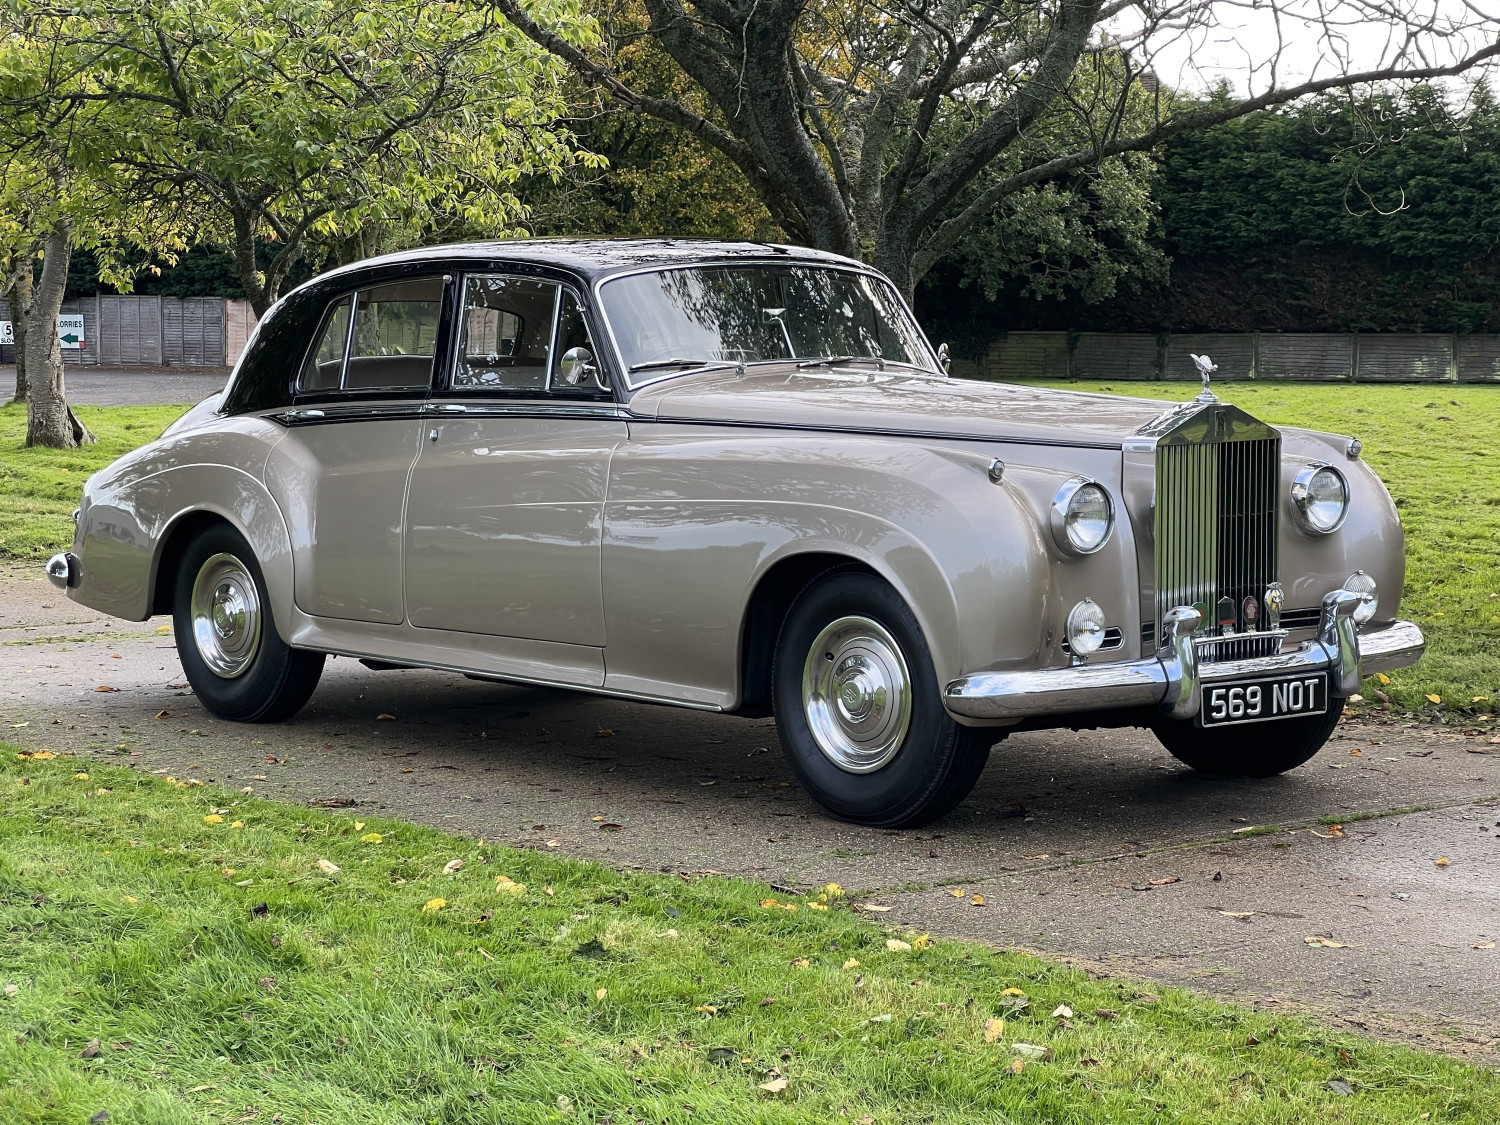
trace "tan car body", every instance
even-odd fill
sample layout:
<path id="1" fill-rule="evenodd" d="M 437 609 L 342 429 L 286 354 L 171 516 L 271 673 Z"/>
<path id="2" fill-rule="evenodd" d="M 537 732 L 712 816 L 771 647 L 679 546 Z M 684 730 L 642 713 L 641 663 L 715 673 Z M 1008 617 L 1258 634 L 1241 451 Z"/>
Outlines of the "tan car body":
<path id="1" fill-rule="evenodd" d="M 317 425 L 288 424 L 284 406 L 222 417 L 213 399 L 88 481 L 73 548 L 77 563 L 70 598 L 130 621 L 170 611 L 175 554 L 197 521 L 222 518 L 245 535 L 263 572 L 276 629 L 294 647 L 525 682 L 543 682 L 728 712 L 759 706 L 767 652 L 756 633 L 783 607 L 776 592 L 841 559 L 863 564 L 889 582 L 912 609 L 930 646 L 940 687 L 978 673 L 1068 668 L 1061 642 L 1068 609 L 1086 596 L 1102 606 L 1124 641 L 1090 665 L 1151 659 L 1149 580 L 1153 460 L 1131 437 L 1174 404 L 943 378 L 862 370 L 798 370 L 792 364 L 738 371 L 724 367 L 665 378 L 607 400 L 548 409 L 543 400 L 469 418 L 439 413 L 455 397 L 437 389 L 422 402 L 363 397 L 358 421 L 330 422 L 341 406 L 328 403 Z M 1371 631 L 1394 622 L 1404 575 L 1402 527 L 1384 486 L 1342 437 L 1283 428 L 1280 570 L 1288 610 L 1314 608 L 1358 569 L 1377 581 L 1381 600 Z M 1078 475 L 1101 482 L 1116 502 L 1117 528 L 1101 551 L 1077 558 L 1058 550 L 1047 520 L 1060 485 Z M 1293 476 L 1311 462 L 1335 463 L 1350 483 L 1349 517 L 1334 535 L 1311 536 L 1298 529 L 1289 497 Z M 954 714 L 968 725 L 1015 721 Z M 1288 643 L 1312 637 L 1310 621 Z"/>

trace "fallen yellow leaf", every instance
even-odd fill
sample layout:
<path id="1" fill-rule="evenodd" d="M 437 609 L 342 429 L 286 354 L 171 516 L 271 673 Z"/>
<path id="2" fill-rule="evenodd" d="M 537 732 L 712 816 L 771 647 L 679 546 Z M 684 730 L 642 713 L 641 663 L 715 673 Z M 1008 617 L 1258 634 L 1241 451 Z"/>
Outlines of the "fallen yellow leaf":
<path id="1" fill-rule="evenodd" d="M 842 967 L 847 970 L 860 967 L 861 962 L 854 958 L 850 958 L 844 962 Z"/>
<path id="2" fill-rule="evenodd" d="M 90 775 L 86 772 L 82 771 L 75 773 L 74 778 L 76 780 L 86 781 L 90 780 Z"/>
<path id="3" fill-rule="evenodd" d="M 817 901 L 812 901 L 807 904 L 810 909 L 821 911 L 827 911 L 830 909 L 825 903 Z"/>
<path id="4" fill-rule="evenodd" d="M 1435 861 L 1435 865 L 1439 867 L 1446 867 L 1450 866 L 1450 859 L 1446 856 L 1441 856 Z"/>
<path id="5" fill-rule="evenodd" d="M 971 905 L 978 907 L 982 907 L 986 905 L 986 898 L 981 894 L 974 894 L 971 899 Z"/>
<path id="6" fill-rule="evenodd" d="M 909 942 L 894 938 L 888 938 L 885 942 L 885 947 L 888 951 L 897 952 L 907 952 L 912 950 L 913 946 Z"/>
<path id="7" fill-rule="evenodd" d="M 363 842 L 377 844 L 383 843 L 383 837 L 380 833 L 374 832 L 364 834 L 360 839 Z"/>
<path id="8" fill-rule="evenodd" d="M 244 828 L 244 821 L 236 820 L 230 825 L 231 829 L 240 829 Z"/>
<path id="9" fill-rule="evenodd" d="M 718 1007 L 710 1005 L 699 1005 L 694 1008 L 694 1012 L 704 1013 L 712 1015 L 716 1015 L 719 1011 Z"/>
<path id="10" fill-rule="evenodd" d="M 985 1021 L 983 1036 L 985 1043 L 994 1043 L 1004 1036 L 1006 1028 L 1005 1020 L 997 1018 L 990 1018 Z"/>
<path id="11" fill-rule="evenodd" d="M 1429 701 L 1435 704 L 1440 704 L 1442 700 L 1440 695 L 1430 693 L 1425 696 Z"/>
<path id="12" fill-rule="evenodd" d="M 1012 1060 L 1008 1065 L 1009 1072 L 1013 1074 L 1019 1074 L 1025 1069 L 1025 1060 L 1017 1058 Z"/>
<path id="13" fill-rule="evenodd" d="M 354 821 L 354 830 L 358 832 L 363 830 L 365 822 L 361 821 Z"/>
<path id="14" fill-rule="evenodd" d="M 441 898 L 435 898 L 430 900 L 421 908 L 421 912 L 428 913 L 434 913 L 440 911 L 446 907 L 447 903 L 445 899 Z"/>
<path id="15" fill-rule="evenodd" d="M 1025 997 L 1026 993 L 1022 990 L 1013 987 L 1009 987 L 1001 991 L 1001 996 Z"/>
<path id="16" fill-rule="evenodd" d="M 595 993 L 596 1000 L 603 1000 L 608 994 L 608 988 L 598 988 Z"/>
<path id="17" fill-rule="evenodd" d="M 202 819 L 205 824 L 211 825 L 223 823 L 224 817 L 218 814 L 207 814 Z"/>
<path id="18" fill-rule="evenodd" d="M 954 888 L 949 891 L 950 897 L 960 898 L 964 897 L 966 891 L 962 888 Z"/>
<path id="19" fill-rule="evenodd" d="M 1388 685 L 1392 682 L 1390 677 L 1383 673 L 1377 673 L 1376 677 L 1382 685 Z"/>
<path id="20" fill-rule="evenodd" d="M 912 948 L 917 951 L 921 951 L 931 947 L 932 941 L 930 935 L 924 933 L 913 940 L 912 944 Z"/>
<path id="21" fill-rule="evenodd" d="M 835 882 L 831 882 L 822 888 L 822 892 L 830 897 L 839 897 L 844 896 L 845 892 L 841 885 Z"/>
<path id="22" fill-rule="evenodd" d="M 799 969 L 805 969 L 810 967 L 810 960 L 806 958 L 798 958 L 793 961 L 792 964 Z"/>

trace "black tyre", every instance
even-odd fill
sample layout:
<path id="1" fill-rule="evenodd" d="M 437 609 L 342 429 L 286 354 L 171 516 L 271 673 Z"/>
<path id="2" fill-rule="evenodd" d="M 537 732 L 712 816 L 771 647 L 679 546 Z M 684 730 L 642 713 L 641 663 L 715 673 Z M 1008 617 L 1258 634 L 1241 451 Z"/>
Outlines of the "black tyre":
<path id="1" fill-rule="evenodd" d="M 264 579 L 250 546 L 238 532 L 225 524 L 202 531 L 189 545 L 180 563 L 174 594 L 174 627 L 181 664 L 198 700 L 214 715 L 231 721 L 272 723 L 296 713 L 310 698 L 320 678 L 326 655 L 290 648 L 276 632 Z"/>
<path id="2" fill-rule="evenodd" d="M 833 816 L 864 825 L 889 828 L 918 826 L 948 813 L 968 795 L 982 771 L 997 732 L 963 727 L 952 720 L 943 708 L 932 658 L 915 616 L 894 589 L 875 576 L 856 572 L 836 572 L 813 584 L 796 599 L 782 628 L 773 663 L 773 703 L 779 738 L 798 776 L 813 798 Z"/>
<path id="3" fill-rule="evenodd" d="M 1212 774 L 1262 778 L 1278 775 L 1306 763 L 1323 747 L 1335 729 L 1343 710 L 1344 699 L 1332 697 L 1325 714 L 1215 729 L 1203 729 L 1188 721 L 1159 720 L 1152 729 L 1160 742 L 1173 756 L 1196 771 Z"/>

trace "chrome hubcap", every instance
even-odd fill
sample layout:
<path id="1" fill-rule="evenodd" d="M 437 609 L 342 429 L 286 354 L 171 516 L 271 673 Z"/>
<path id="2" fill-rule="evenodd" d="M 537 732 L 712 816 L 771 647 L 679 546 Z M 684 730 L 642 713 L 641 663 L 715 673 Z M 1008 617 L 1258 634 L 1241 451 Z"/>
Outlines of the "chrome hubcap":
<path id="1" fill-rule="evenodd" d="M 910 725 L 911 685 L 907 665 L 895 640 L 883 626 L 867 617 L 851 616 L 835 620 L 822 631 L 809 649 L 803 676 L 803 706 L 809 727 L 821 751 L 839 768 L 852 773 L 870 773 L 886 765 L 898 753 Z"/>
<path id="2" fill-rule="evenodd" d="M 262 610 L 255 582 L 241 561 L 229 553 L 219 553 L 205 561 L 194 583 L 190 603 L 192 634 L 197 652 L 209 669 L 222 678 L 231 679 L 241 675 L 251 664 L 258 650 L 262 626 Z"/>

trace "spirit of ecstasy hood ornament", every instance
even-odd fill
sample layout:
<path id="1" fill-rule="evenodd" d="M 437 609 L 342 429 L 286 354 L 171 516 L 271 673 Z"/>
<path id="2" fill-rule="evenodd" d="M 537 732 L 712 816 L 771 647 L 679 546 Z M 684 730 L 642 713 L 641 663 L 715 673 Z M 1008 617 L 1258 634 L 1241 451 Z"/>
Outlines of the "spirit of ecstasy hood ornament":
<path id="1" fill-rule="evenodd" d="M 1211 374 L 1219 369 L 1218 365 L 1214 364 L 1210 357 L 1206 355 L 1189 354 L 1202 379 L 1202 389 L 1195 401 L 1205 403 L 1216 403 L 1220 401 L 1210 388 L 1210 380 Z"/>

